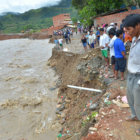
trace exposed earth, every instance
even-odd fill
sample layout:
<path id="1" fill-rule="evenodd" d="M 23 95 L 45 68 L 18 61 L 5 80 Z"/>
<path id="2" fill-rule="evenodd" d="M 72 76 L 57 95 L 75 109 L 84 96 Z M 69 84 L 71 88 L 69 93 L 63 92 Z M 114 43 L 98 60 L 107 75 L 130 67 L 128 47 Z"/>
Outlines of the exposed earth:
<path id="1" fill-rule="evenodd" d="M 112 78 L 108 78 L 111 73 L 111 66 L 108 72 L 105 67 L 103 57 L 102 59 L 100 49 L 96 48 L 91 51 L 90 49 L 85 53 L 80 42 L 80 34 L 72 36 L 72 43 L 67 45 L 65 43 L 64 48 L 65 52 L 57 49 L 53 49 L 53 53 L 48 63 L 48 65 L 52 67 L 60 77 L 60 80 L 58 94 L 58 103 L 56 112 L 57 116 L 57 123 L 61 124 L 62 128 L 59 130 L 58 139 L 67 140 L 65 139 L 74 140 L 128 140 L 140 140 L 140 137 L 135 134 L 136 129 L 140 127 L 140 122 L 129 122 L 125 121 L 125 118 L 130 115 L 130 110 L 128 104 L 121 100 L 126 97 L 126 80 L 120 82 L 120 79 L 116 80 Z M 67 85 L 71 85 L 84 87 L 89 88 L 93 88 L 102 90 L 102 93 L 72 89 L 67 87 Z"/>
<path id="2" fill-rule="evenodd" d="M 49 37 L 49 35 L 48 34 L 44 32 L 35 33 L 25 32 L 27 33 L 23 33 L 11 34 L 0 34 L 0 40 L 16 39 L 26 38 L 33 39 L 48 39 Z"/>

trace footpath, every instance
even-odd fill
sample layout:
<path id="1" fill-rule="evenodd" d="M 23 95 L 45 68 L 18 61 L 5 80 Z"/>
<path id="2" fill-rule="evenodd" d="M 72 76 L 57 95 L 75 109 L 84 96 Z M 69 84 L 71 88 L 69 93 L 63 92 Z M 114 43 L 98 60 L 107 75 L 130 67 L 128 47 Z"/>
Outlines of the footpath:
<path id="1" fill-rule="evenodd" d="M 125 118 L 130 115 L 130 110 L 126 98 L 126 80 L 122 81 L 119 79 L 115 80 L 108 76 L 111 72 L 111 67 L 107 73 L 104 61 L 101 55 L 100 49 L 89 50 L 85 53 L 80 40 L 80 35 L 74 35 L 72 38 L 72 43 L 67 45 L 64 44 L 64 49 L 66 52 L 54 49 L 52 56 L 47 64 L 54 69 L 59 76 L 59 79 L 57 83 L 58 91 L 58 97 L 56 114 L 57 114 L 56 122 L 53 127 L 58 127 L 59 133 L 57 139 L 64 140 L 126 140 L 140 140 L 140 137 L 135 134 L 136 129 L 140 128 L 140 123 L 135 121 L 133 122 L 129 122 L 125 121 Z M 79 90 L 68 88 L 67 85 L 79 86 L 82 87 L 98 89 L 102 90 L 102 93 L 93 92 L 89 91 Z"/>

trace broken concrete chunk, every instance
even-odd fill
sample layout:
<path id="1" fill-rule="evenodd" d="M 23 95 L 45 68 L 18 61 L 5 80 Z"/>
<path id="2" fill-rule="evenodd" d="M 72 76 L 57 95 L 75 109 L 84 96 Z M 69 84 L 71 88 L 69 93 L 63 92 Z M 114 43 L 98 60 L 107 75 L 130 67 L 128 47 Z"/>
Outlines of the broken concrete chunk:
<path id="1" fill-rule="evenodd" d="M 90 126 L 89 131 L 97 131 L 97 128 L 93 127 L 91 127 Z"/>

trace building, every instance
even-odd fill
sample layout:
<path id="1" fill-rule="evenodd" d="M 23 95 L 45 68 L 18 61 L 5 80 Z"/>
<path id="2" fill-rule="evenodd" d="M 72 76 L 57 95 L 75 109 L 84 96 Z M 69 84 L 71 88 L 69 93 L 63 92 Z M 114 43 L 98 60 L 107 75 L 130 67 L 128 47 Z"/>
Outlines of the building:
<path id="1" fill-rule="evenodd" d="M 69 24 L 70 20 L 71 22 L 70 14 L 66 13 L 67 14 L 61 14 L 53 17 L 53 23 L 54 27 L 61 26 L 62 25 Z"/>
<path id="2" fill-rule="evenodd" d="M 53 17 L 53 26 L 50 27 L 46 29 L 42 29 L 41 32 L 47 32 L 48 35 L 53 35 L 53 31 L 57 30 L 61 30 L 62 29 L 68 25 L 72 23 L 71 22 L 70 14 L 66 13 L 65 14 L 61 14 Z"/>
<path id="3" fill-rule="evenodd" d="M 65 28 L 67 24 L 62 24 L 64 25 L 56 26 L 57 27 L 52 26 L 48 28 L 44 29 L 41 29 L 41 32 L 45 32 L 50 36 L 52 36 L 54 31 L 60 30 L 64 28 L 64 26 Z"/>
<path id="4" fill-rule="evenodd" d="M 106 13 L 99 15 L 95 17 L 93 17 L 94 23 L 95 26 L 105 24 L 109 24 L 113 22 L 114 23 L 118 23 L 119 26 L 122 22 L 122 21 L 127 15 L 132 14 L 140 14 L 140 9 L 130 10 L 132 9 L 128 10 L 125 8 L 126 9 L 121 9 Z"/>

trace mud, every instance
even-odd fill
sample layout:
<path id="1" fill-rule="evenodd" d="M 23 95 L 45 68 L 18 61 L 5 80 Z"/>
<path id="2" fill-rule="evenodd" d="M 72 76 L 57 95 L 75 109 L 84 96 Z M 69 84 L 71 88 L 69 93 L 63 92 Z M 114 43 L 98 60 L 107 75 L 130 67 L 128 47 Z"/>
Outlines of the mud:
<path id="1" fill-rule="evenodd" d="M 56 111 L 58 124 L 62 125 L 61 130 L 59 128 L 58 139 L 67 140 L 128 140 L 140 140 L 139 136 L 136 136 L 135 132 L 139 127 L 139 122 L 126 122 L 125 118 L 130 115 L 130 109 L 126 106 L 119 106 L 112 101 L 115 100 L 120 96 L 121 97 L 126 95 L 126 81 L 114 80 L 113 78 L 109 78 L 109 75 L 113 73 L 110 67 L 109 70 L 106 69 L 104 61 L 101 55 L 100 49 L 96 48 L 92 50 L 88 49 L 85 53 L 80 42 L 80 36 L 78 35 L 72 38 L 72 44 L 65 44 L 64 47 L 68 52 L 57 51 L 59 50 L 53 50 L 53 54 L 51 58 L 47 64 L 52 67 L 57 73 L 60 77 L 61 84 L 58 92 L 57 110 Z M 100 89 L 104 92 L 101 94 L 93 92 L 77 90 L 68 88 L 67 85 L 71 85 L 85 87 L 90 88 Z M 105 98 L 108 98 L 108 101 L 106 102 Z M 127 76 L 127 71 L 124 75 Z"/>
<path id="2" fill-rule="evenodd" d="M 99 76 L 99 72 L 94 72 L 99 70 L 102 63 L 102 58 L 95 57 L 95 54 L 99 54 L 100 50 L 96 49 L 97 50 L 90 50 L 85 53 L 82 47 L 82 44 L 79 44 L 79 38 L 74 39 L 73 37 L 72 40 L 72 44 L 64 45 L 66 49 L 67 47 L 68 52 L 66 52 L 58 51 L 54 49 L 52 55 L 52 56 L 49 60 L 48 65 L 55 69 L 57 73 L 61 78 L 61 85 L 58 91 L 58 95 L 57 118 L 58 123 L 62 125 L 62 127 L 59 131 L 59 133 L 58 138 L 62 133 L 62 135 L 61 139 L 80 140 L 82 136 L 86 136 L 88 133 L 88 129 L 91 125 L 95 123 L 95 121 L 94 116 L 92 119 L 93 114 L 99 109 L 98 103 L 103 94 L 101 94 L 93 92 L 77 90 L 68 88 L 67 85 L 72 85 L 98 89 L 104 90 L 106 86 L 104 84 L 100 79 Z M 88 106 L 91 101 L 93 105 L 94 103 L 95 108 L 91 110 Z M 94 68 L 95 69 L 91 70 L 93 66 Z M 89 118 L 88 122 L 87 118 Z M 93 63 L 96 62 L 98 63 Z"/>
<path id="3" fill-rule="evenodd" d="M 1 51 L 0 60 L 0 78 L 1 76 L 0 83 L 0 112 L 1 110 L 0 119 L 0 125 L 1 123 L 0 132 L 0 140 L 44 140 L 48 139 L 49 140 L 55 140 L 58 132 L 57 130 L 60 125 L 54 126 L 56 114 L 55 114 L 57 98 L 57 90 L 56 86 L 58 78 L 55 73 L 51 68 L 47 66 L 47 60 L 51 57 L 52 53 L 52 49 L 54 45 L 48 43 L 50 40 L 39 40 L 17 39 L 12 39 L 10 40 L 0 41 L 0 53 Z"/>

